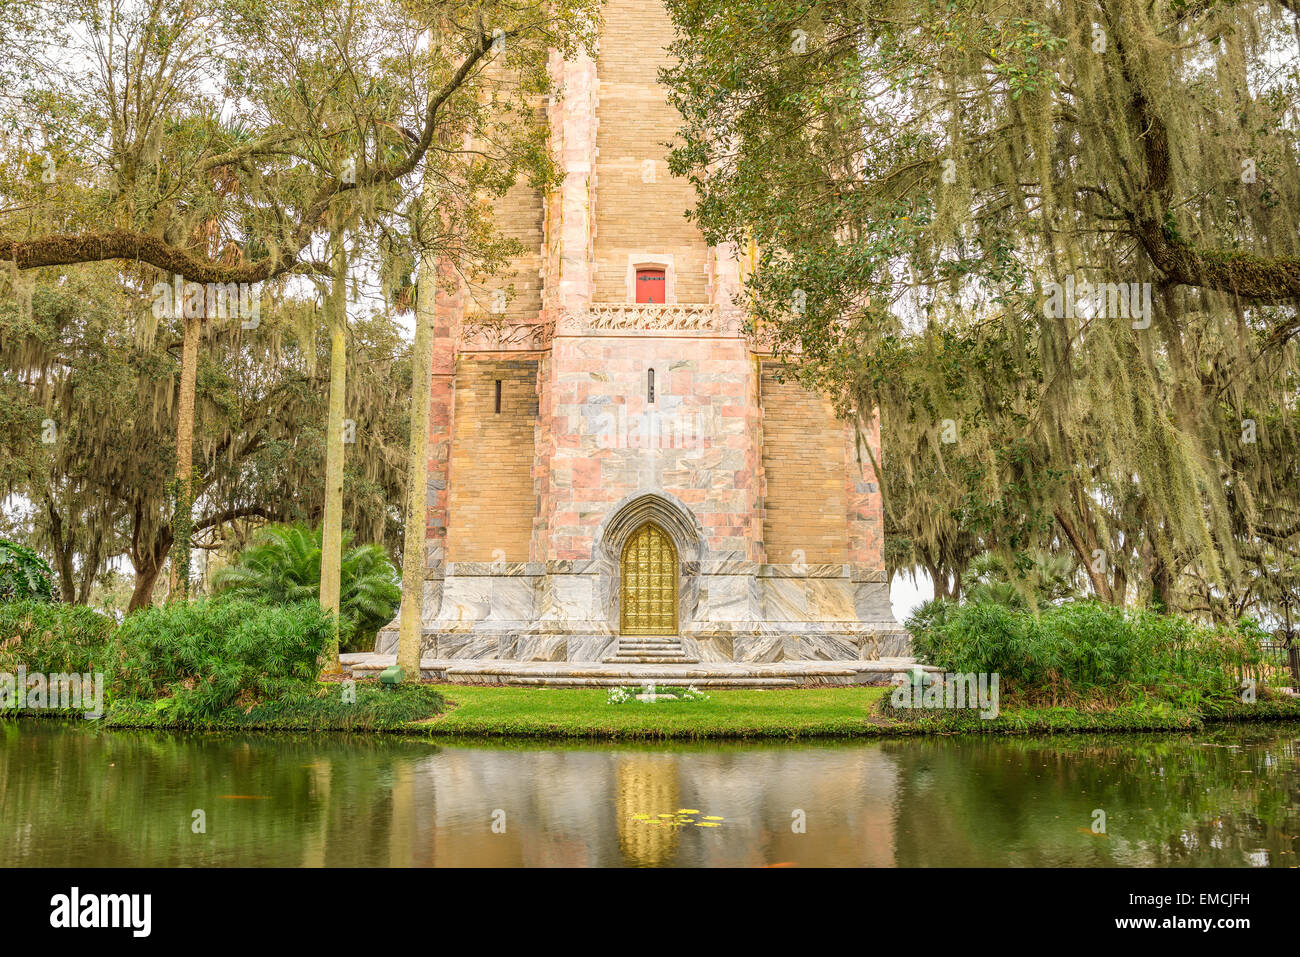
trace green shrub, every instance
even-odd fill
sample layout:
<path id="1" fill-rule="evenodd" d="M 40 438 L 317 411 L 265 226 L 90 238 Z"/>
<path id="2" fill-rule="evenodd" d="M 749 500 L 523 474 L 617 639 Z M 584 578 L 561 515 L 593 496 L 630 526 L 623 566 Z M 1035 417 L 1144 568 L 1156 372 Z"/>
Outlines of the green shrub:
<path id="1" fill-rule="evenodd" d="M 319 598 L 323 532 L 299 524 L 270 526 L 263 530 L 254 544 L 242 552 L 234 564 L 216 571 L 212 581 L 219 595 L 277 604 L 282 604 Z M 393 619 L 401 600 L 400 574 L 380 545 L 351 546 L 349 532 L 343 537 L 340 582 L 340 650 L 358 650 L 372 647 L 377 630 Z"/>
<path id="2" fill-rule="evenodd" d="M 53 602 L 55 598 L 53 587 L 53 572 L 49 564 L 30 548 L 8 540 L 0 539 L 0 603 L 23 601 Z"/>
<path id="3" fill-rule="evenodd" d="M 1178 616 L 1123 609 L 1091 601 L 1073 602 L 1044 609 L 1040 615 L 999 603 L 980 601 L 925 610 L 926 615 L 909 619 L 917 653 L 946 671 L 997 673 L 1008 690 L 1030 694 L 1050 694 L 1053 698 L 1098 692 L 1110 697 L 1147 693 L 1188 706 L 1208 698 L 1236 697 L 1243 677 L 1260 673 L 1262 631 L 1247 619 L 1232 628 L 1210 628 Z"/>
<path id="4" fill-rule="evenodd" d="M 247 707 L 313 683 L 318 675 L 320 652 L 331 632 L 331 619 L 314 600 L 279 606 L 234 599 L 201 601 L 149 609 L 129 616 L 118 630 L 114 647 L 116 688 L 128 697 L 168 699 L 179 715 L 209 716 L 232 706 Z"/>
<path id="5" fill-rule="evenodd" d="M 436 689 L 427 685 L 406 684 L 390 691 L 369 683 L 357 683 L 354 701 L 344 697 L 339 683 L 301 685 L 279 697 L 245 708 L 226 709 L 206 720 L 191 714 L 177 714 L 167 698 L 162 700 L 168 704 L 127 699 L 116 702 L 107 714 L 108 727 L 199 728 L 210 730 L 285 731 L 410 731 L 409 723 L 429 719 L 445 710 L 445 702 Z"/>
<path id="6" fill-rule="evenodd" d="M 92 673 L 104 671 L 110 642 L 115 628 L 114 619 L 86 607 L 56 604 L 33 600 L 18 602 L 0 603 L 0 672 L 15 674 L 21 665 L 29 672 L 58 673 Z"/>
<path id="7" fill-rule="evenodd" d="M 914 609 L 912 613 L 905 621 L 904 626 L 911 634 L 918 635 L 944 623 L 951 611 L 959 607 L 956 602 L 942 598 L 933 598 L 923 602 Z"/>

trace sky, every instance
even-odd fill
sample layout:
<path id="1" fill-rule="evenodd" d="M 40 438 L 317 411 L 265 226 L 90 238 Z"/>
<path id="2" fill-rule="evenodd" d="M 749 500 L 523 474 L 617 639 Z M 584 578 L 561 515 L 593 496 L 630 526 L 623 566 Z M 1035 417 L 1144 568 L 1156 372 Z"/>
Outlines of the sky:
<path id="1" fill-rule="evenodd" d="M 921 570 L 914 584 L 909 575 L 895 573 L 890 584 L 890 595 L 892 608 L 896 621 L 902 624 L 917 606 L 933 597 L 933 585 L 926 573 Z"/>

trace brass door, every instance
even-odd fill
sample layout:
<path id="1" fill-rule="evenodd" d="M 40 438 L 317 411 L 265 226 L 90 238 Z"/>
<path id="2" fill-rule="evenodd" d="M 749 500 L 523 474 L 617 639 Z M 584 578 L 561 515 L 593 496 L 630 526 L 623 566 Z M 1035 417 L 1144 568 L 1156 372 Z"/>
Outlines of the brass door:
<path id="1" fill-rule="evenodd" d="M 675 548 L 669 536 L 654 523 L 646 523 L 634 532 L 624 546 L 620 567 L 621 589 L 621 632 L 626 635 L 675 635 L 677 631 L 677 615 L 678 563 Z"/>

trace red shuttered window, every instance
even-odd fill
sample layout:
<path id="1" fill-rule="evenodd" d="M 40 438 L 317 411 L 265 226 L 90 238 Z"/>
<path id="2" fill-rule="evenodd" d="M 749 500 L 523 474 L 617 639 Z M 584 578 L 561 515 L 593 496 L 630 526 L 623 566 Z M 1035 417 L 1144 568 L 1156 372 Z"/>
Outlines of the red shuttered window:
<path id="1" fill-rule="evenodd" d="M 636 272 L 636 280 L 635 287 L 637 303 L 655 303 L 662 304 L 666 302 L 666 291 L 665 270 L 661 268 L 639 268 Z"/>

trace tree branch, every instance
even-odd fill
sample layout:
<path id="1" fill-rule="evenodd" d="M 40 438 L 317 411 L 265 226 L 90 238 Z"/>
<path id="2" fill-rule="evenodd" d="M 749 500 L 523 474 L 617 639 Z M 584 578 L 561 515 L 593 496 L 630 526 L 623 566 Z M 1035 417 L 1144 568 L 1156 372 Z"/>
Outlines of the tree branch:
<path id="1" fill-rule="evenodd" d="M 411 173 L 424 157 L 434 139 L 439 110 L 465 84 L 475 67 L 491 49 L 494 38 L 479 28 L 476 45 L 427 106 L 419 140 L 400 161 L 360 171 L 353 184 L 331 177 L 319 188 L 302 213 L 289 245 L 254 261 L 233 265 L 196 253 L 193 249 L 174 245 L 155 235 L 126 229 L 79 233 L 58 233 L 24 240 L 0 236 L 0 260 L 14 262 L 18 270 L 110 260 L 135 260 L 145 262 L 169 274 L 178 274 L 193 282 L 263 282 L 295 268 L 297 257 L 323 222 L 333 200 L 345 192 L 388 184 Z M 245 147 L 209 160 L 213 167 L 232 162 L 256 149 Z M 263 141 L 256 148 L 266 148 Z"/>

